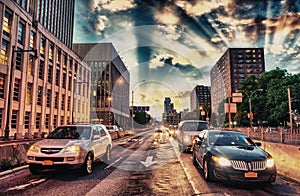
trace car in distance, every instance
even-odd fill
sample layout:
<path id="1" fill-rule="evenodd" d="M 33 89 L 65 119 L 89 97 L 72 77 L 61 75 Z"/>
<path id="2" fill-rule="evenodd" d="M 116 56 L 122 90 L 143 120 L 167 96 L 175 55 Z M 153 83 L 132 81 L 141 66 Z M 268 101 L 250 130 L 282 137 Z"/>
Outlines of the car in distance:
<path id="1" fill-rule="evenodd" d="M 38 174 L 45 169 L 80 169 L 83 175 L 89 174 L 93 172 L 93 162 L 101 159 L 108 162 L 110 159 L 110 153 L 112 146 L 112 139 L 105 126 L 100 124 L 77 124 L 75 125 L 63 125 L 58 127 L 49 134 L 47 138 L 37 142 L 30 146 L 26 155 L 26 162 L 29 166 L 29 169 L 32 174 Z"/>
<path id="2" fill-rule="evenodd" d="M 165 143 L 169 141 L 169 135 L 168 131 L 164 129 L 158 129 L 160 128 L 154 130 L 154 141 L 160 143 Z"/>
<path id="3" fill-rule="evenodd" d="M 217 130 L 203 130 L 195 140 L 193 152 L 193 162 L 197 167 L 198 165 L 202 168 L 204 179 L 207 181 L 219 180 L 224 181 L 244 183 L 253 182 L 268 183 L 275 182 L 277 172 L 275 163 L 271 155 L 259 147 L 262 144 L 253 142 L 246 134 L 237 131 Z"/>
<path id="4" fill-rule="evenodd" d="M 178 126 L 177 137 L 180 149 L 182 152 L 193 149 L 193 142 L 195 137 L 197 137 L 202 130 L 210 128 L 208 122 L 200 120 L 184 120 L 186 121 L 181 121 Z"/>

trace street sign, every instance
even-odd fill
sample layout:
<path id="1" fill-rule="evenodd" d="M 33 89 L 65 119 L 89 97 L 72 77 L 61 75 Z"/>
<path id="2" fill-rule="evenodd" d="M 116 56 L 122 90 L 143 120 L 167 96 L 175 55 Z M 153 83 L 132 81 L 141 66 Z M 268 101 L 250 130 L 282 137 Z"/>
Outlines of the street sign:
<path id="1" fill-rule="evenodd" d="M 239 103 L 242 102 L 242 96 L 243 98 L 242 93 L 233 93 L 232 96 L 232 102 L 236 103 L 239 102 Z"/>
<path id="2" fill-rule="evenodd" d="M 224 107 L 225 113 L 229 113 L 230 110 L 230 113 L 236 113 L 237 111 L 236 103 L 230 103 L 230 106 L 228 103 L 224 103 Z"/>

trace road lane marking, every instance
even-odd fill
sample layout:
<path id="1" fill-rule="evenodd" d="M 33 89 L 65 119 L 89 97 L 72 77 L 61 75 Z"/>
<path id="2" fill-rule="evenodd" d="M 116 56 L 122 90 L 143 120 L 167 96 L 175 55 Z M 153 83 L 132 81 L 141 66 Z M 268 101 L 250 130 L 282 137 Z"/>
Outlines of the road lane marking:
<path id="1" fill-rule="evenodd" d="M 43 182 L 46 181 L 46 178 L 45 178 L 35 181 L 30 182 L 26 184 L 20 185 L 7 189 L 7 191 L 17 190 L 21 190 L 24 189 L 29 186 L 38 184 Z"/>
<path id="2" fill-rule="evenodd" d="M 145 163 L 144 161 L 139 161 L 146 167 L 148 167 L 156 163 L 156 161 L 151 161 L 153 160 L 153 156 L 147 156 Z"/>
<path id="3" fill-rule="evenodd" d="M 116 161 L 115 161 L 106 167 L 104 168 L 107 169 L 109 168 L 121 160 L 123 157 L 118 158 Z"/>

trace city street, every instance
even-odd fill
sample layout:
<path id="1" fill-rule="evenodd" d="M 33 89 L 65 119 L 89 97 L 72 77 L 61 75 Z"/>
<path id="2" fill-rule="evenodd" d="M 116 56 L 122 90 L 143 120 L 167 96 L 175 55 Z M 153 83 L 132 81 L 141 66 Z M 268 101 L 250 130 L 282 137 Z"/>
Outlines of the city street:
<path id="1" fill-rule="evenodd" d="M 206 182 L 203 178 L 201 169 L 195 167 L 192 162 L 192 153 L 180 153 L 177 140 L 171 137 L 168 142 L 153 142 L 153 130 L 138 133 L 133 136 L 114 141 L 114 145 L 112 151 L 112 158 L 110 163 L 96 163 L 94 172 L 90 175 L 84 176 L 80 176 L 77 171 L 45 171 L 42 175 L 38 176 L 32 175 L 28 169 L 22 170 L 13 174 L 1 177 L 0 180 L 1 187 L 0 189 L 1 195 L 300 195 L 300 185 L 284 176 L 278 176 L 276 182 L 265 187 L 257 185 L 235 185 L 231 183 L 211 182 Z"/>

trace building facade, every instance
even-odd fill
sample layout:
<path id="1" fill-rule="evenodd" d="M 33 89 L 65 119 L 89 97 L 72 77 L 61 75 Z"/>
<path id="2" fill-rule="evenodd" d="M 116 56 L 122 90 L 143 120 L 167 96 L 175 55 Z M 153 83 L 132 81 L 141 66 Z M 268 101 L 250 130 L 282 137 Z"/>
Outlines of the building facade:
<path id="1" fill-rule="evenodd" d="M 211 97 L 210 90 L 211 90 L 209 86 L 197 85 L 192 91 L 190 97 L 190 111 L 200 110 L 200 106 L 203 107 L 204 110 L 210 110 L 211 106 Z"/>
<path id="2" fill-rule="evenodd" d="M 130 76 L 126 66 L 117 52 L 112 43 L 93 43 L 91 44 L 73 44 L 74 49 L 92 69 L 91 86 L 91 119 L 95 121 L 99 121 L 104 124 L 112 124 L 121 126 L 126 129 L 130 126 L 129 103 L 129 90 Z"/>
<path id="3" fill-rule="evenodd" d="M 91 71 L 87 64 L 83 63 L 79 56 L 72 51 L 74 3 L 74 1 L 40 1 L 18 0 L 12 1 L 0 0 L 0 41 L 1 48 L 0 59 L 0 132 L 1 136 L 8 134 L 17 138 L 24 136 L 30 138 L 33 134 L 38 137 L 42 133 L 47 133 L 57 126 L 77 121 L 89 121 L 89 105 L 90 97 L 89 84 Z M 75 89 L 76 91 L 76 98 L 72 96 Z M 75 104 L 73 100 L 77 100 Z"/>
<path id="4" fill-rule="evenodd" d="M 171 98 L 169 97 L 165 97 L 164 104 L 164 112 L 162 117 L 164 125 L 178 125 L 181 119 L 181 113 L 178 113 L 175 108 L 174 110 L 174 105 L 171 101 Z"/>
<path id="5" fill-rule="evenodd" d="M 211 81 L 211 96 L 212 108 L 212 112 L 219 116 L 220 112 L 219 109 L 224 111 L 224 107 L 219 108 L 222 101 L 226 100 L 232 96 L 232 93 L 237 92 L 242 81 L 251 75 L 260 75 L 265 72 L 265 67 L 264 52 L 263 48 L 228 48 L 227 50 L 221 57 L 217 62 L 215 66 L 211 69 L 210 73 Z"/>

